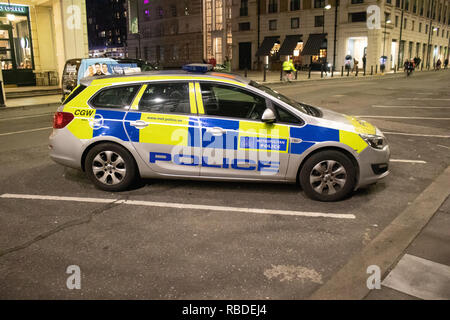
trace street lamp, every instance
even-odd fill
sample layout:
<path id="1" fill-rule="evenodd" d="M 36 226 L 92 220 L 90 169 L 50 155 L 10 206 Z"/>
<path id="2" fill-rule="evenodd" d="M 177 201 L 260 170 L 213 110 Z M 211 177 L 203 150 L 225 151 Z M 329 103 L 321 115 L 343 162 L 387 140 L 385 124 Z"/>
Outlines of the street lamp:
<path id="1" fill-rule="evenodd" d="M 385 46 L 386 34 L 386 30 L 387 24 L 390 24 L 391 22 L 390 18 L 389 20 L 388 18 L 385 22 L 384 31 L 383 49 L 383 58 L 385 55 Z"/>
<path id="2" fill-rule="evenodd" d="M 323 9 L 323 35 L 325 32 L 324 28 L 325 22 L 325 10 L 329 10 L 331 7 L 331 5 L 330 4 L 326 5 Z"/>

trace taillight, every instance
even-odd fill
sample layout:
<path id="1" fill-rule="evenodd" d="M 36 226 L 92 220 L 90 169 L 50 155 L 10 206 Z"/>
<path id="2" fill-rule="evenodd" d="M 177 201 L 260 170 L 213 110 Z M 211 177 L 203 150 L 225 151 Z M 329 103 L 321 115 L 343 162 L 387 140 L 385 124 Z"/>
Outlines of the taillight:
<path id="1" fill-rule="evenodd" d="M 74 116 L 72 113 L 64 112 L 56 112 L 54 115 L 53 128 L 56 129 L 61 129 L 68 125 L 74 118 Z"/>

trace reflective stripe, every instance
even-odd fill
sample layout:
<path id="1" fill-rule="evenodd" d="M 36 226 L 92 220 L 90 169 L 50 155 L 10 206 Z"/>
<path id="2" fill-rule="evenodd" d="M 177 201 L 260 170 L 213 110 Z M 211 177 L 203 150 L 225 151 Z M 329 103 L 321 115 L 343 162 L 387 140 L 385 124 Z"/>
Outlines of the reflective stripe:
<path id="1" fill-rule="evenodd" d="M 97 79 L 93 80 L 91 85 L 105 85 L 118 84 L 135 83 L 153 81 L 165 81 L 169 80 L 174 81 L 213 81 L 232 84 L 242 87 L 246 87 L 246 84 L 238 81 L 220 78 L 218 77 L 199 77 L 195 75 L 185 76 L 165 76 L 156 75 L 152 76 L 143 76 L 125 77 L 111 78 Z"/>
<path id="2" fill-rule="evenodd" d="M 196 97 L 198 109 L 198 113 L 201 114 L 205 114 L 204 109 L 203 103 L 201 90 L 200 85 L 197 81 L 195 84 Z"/>
<path id="3" fill-rule="evenodd" d="M 189 84 L 189 88 L 190 106 L 191 112 L 192 114 L 196 114 L 197 113 L 196 100 L 194 85 L 191 81 Z"/>
<path id="4" fill-rule="evenodd" d="M 143 85 L 138 93 L 135 98 L 131 106 L 131 110 L 138 110 L 138 108 L 139 102 L 142 97 L 144 93 L 147 88 L 147 85 Z"/>
<path id="5" fill-rule="evenodd" d="M 368 145 L 358 134 L 351 132 L 340 130 L 339 134 L 340 142 L 349 146 L 353 149 L 358 153 L 362 152 Z"/>

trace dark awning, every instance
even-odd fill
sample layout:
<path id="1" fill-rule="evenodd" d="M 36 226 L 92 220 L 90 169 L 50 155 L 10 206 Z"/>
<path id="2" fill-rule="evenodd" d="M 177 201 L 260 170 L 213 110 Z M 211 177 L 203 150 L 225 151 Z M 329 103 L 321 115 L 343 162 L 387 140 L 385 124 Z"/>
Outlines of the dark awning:
<path id="1" fill-rule="evenodd" d="M 306 43 L 306 44 L 303 49 L 301 54 L 304 55 L 318 55 L 322 46 L 323 43 L 326 37 L 326 34 L 321 33 L 323 34 L 310 34 Z"/>
<path id="2" fill-rule="evenodd" d="M 277 42 L 279 38 L 279 36 L 272 36 L 270 37 L 265 37 L 261 45 L 258 49 L 256 55 L 259 56 L 266 56 L 270 54 L 270 51 L 273 47 L 276 41 Z"/>
<path id="3" fill-rule="evenodd" d="M 299 42 L 301 42 L 302 35 L 287 35 L 279 51 L 279 54 L 282 55 L 292 55 L 294 50 Z"/>

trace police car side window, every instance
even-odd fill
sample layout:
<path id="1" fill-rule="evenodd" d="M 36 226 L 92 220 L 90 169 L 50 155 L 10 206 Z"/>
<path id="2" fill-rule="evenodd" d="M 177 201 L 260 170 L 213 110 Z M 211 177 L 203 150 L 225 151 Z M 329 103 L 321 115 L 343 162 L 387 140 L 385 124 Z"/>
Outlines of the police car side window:
<path id="1" fill-rule="evenodd" d="M 276 104 L 274 105 L 277 112 L 278 116 L 277 118 L 279 122 L 287 123 L 291 124 L 302 125 L 304 124 L 303 120 L 300 119 L 292 114 Z"/>
<path id="2" fill-rule="evenodd" d="M 188 83 L 152 83 L 147 85 L 147 87 L 138 105 L 140 112 L 163 113 L 174 113 L 189 114 L 191 113 L 189 96 L 189 90 Z"/>
<path id="3" fill-rule="evenodd" d="M 266 108 L 265 98 L 259 96 L 239 88 L 225 85 L 210 83 L 202 83 L 201 88 L 204 107 L 206 115 L 240 118 L 254 120 L 260 120 Z"/>
<path id="4" fill-rule="evenodd" d="M 131 104 L 141 85 L 135 85 L 133 86 L 128 86 L 112 87 L 101 90 L 91 101 L 91 105 L 95 108 L 104 108 L 121 109 L 128 108 Z"/>

